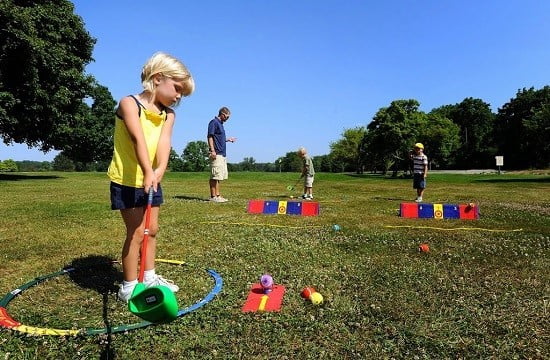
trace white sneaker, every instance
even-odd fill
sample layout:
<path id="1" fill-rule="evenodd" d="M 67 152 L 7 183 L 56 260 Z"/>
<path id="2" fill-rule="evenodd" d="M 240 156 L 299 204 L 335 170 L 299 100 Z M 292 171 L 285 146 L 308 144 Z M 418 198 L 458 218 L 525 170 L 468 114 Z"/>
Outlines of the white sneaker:
<path id="1" fill-rule="evenodd" d="M 226 202 L 229 200 L 227 199 L 226 199 L 221 196 L 217 196 L 218 202 Z"/>
<path id="2" fill-rule="evenodd" d="M 131 297 L 135 287 L 135 284 L 131 286 L 125 287 L 124 288 L 122 284 L 120 284 L 118 294 L 118 298 L 122 301 L 127 303 L 128 301 Z"/>
<path id="3" fill-rule="evenodd" d="M 165 279 L 161 276 L 157 275 L 152 280 L 148 281 L 143 281 L 146 286 L 146 287 L 159 286 L 165 286 L 169 288 L 172 292 L 176 292 L 180 289 L 179 288 L 173 281 Z"/>
<path id="4" fill-rule="evenodd" d="M 419 203 L 423 201 L 422 198 L 423 197 L 416 197 L 418 198 L 414 201 L 418 203 Z"/>
<path id="5" fill-rule="evenodd" d="M 210 197 L 209 201 L 214 202 L 219 202 L 218 197 Z"/>
<path id="6" fill-rule="evenodd" d="M 313 200 L 313 195 L 307 195 L 306 198 L 308 200 Z"/>

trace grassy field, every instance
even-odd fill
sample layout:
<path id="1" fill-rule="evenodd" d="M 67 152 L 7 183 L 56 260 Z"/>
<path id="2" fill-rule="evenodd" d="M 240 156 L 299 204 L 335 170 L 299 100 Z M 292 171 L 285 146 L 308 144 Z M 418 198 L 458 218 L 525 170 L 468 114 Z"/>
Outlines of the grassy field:
<path id="1" fill-rule="evenodd" d="M 550 178 L 547 174 L 466 175 L 434 174 L 429 177 L 424 201 L 439 203 L 479 203 L 481 216 L 478 221 L 398 218 L 399 203 L 415 199 L 410 179 L 393 179 L 375 175 L 317 174 L 314 192 L 322 210 L 319 217 L 246 214 L 248 199 L 288 200 L 287 185 L 293 184 L 299 174 L 273 173 L 232 173 L 223 186 L 223 195 L 231 200 L 221 205 L 205 201 L 208 191 L 207 173 L 168 174 L 164 182 L 165 202 L 161 211 L 158 258 L 186 261 L 186 267 L 157 263 L 157 270 L 181 286 L 178 299 L 182 307 L 200 300 L 214 285 L 205 268 L 217 270 L 225 281 L 222 292 L 209 304 L 168 324 L 158 325 L 123 333 L 75 337 L 35 336 L 0 328 L 0 359 L 211 359 L 329 359 L 382 358 L 550 359 Z M 73 276 L 58 276 L 25 291 L 6 306 L 11 317 L 28 326 L 63 329 L 100 328 L 140 322 L 116 298 L 116 286 L 122 275 L 117 264 L 95 268 L 91 265 L 119 258 L 125 230 L 119 213 L 109 210 L 108 179 L 102 173 L 30 173 L 0 175 L 2 189 L 0 227 L 0 297 L 37 277 L 50 274 L 70 265 L 82 266 L 84 270 Z M 241 309 L 250 287 L 266 271 L 287 288 L 281 312 L 243 313 Z M 322 306 L 313 306 L 298 295 L 304 286 L 314 286 L 326 299 Z M 420 253 L 416 250 L 421 242 L 430 243 L 430 253 Z M 341 231 L 333 231 L 333 224 L 340 225 Z"/>

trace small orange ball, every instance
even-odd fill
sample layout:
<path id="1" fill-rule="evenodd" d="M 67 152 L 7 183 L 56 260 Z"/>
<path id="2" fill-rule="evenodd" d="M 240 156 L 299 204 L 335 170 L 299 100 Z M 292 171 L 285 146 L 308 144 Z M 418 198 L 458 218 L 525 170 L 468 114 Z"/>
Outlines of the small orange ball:
<path id="1" fill-rule="evenodd" d="M 301 295 L 301 297 L 305 299 L 309 299 L 311 295 L 312 294 L 316 292 L 316 290 L 312 287 L 307 287 L 303 289 L 300 295 Z"/>
<path id="2" fill-rule="evenodd" d="M 418 249 L 420 253 L 421 252 L 429 252 L 430 250 L 429 245 L 425 243 L 421 244 L 420 244 Z"/>

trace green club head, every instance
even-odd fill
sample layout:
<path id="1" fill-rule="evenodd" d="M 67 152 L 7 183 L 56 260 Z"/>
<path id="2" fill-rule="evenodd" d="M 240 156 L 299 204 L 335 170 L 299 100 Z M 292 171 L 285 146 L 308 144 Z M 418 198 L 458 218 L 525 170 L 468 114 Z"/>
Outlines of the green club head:
<path id="1" fill-rule="evenodd" d="M 159 286 L 147 287 L 142 283 L 138 283 L 135 288 L 128 302 L 128 307 L 131 312 L 143 319 L 153 323 L 168 322 L 177 318 L 178 310 L 177 300 L 174 293 L 167 286 Z"/>

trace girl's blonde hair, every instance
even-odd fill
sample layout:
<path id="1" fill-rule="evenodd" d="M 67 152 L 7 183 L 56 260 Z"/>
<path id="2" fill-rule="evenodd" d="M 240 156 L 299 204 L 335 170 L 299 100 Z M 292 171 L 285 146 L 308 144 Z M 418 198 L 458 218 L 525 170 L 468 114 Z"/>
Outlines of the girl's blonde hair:
<path id="1" fill-rule="evenodd" d="M 180 81 L 183 81 L 184 87 L 182 91 L 182 96 L 188 96 L 192 94 L 195 88 L 195 84 L 191 74 L 185 65 L 180 61 L 174 57 L 163 52 L 157 52 L 146 62 L 142 69 L 141 76 L 142 85 L 144 90 L 153 93 L 155 89 L 153 77 L 158 74 Z"/>

